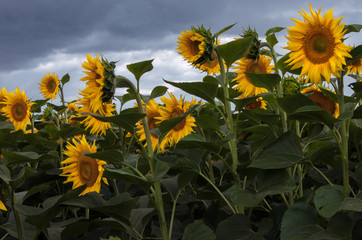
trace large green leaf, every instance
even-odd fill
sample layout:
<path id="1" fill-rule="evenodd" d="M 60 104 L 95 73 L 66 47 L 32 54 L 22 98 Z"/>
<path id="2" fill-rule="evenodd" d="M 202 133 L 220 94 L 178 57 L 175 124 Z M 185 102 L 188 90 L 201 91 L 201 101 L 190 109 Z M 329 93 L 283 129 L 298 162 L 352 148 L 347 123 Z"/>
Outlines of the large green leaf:
<path id="1" fill-rule="evenodd" d="M 193 149 L 195 148 L 200 149 L 204 149 L 212 152 L 219 153 L 223 143 L 221 142 L 214 142 L 206 141 L 201 135 L 197 134 L 189 134 L 183 138 L 177 143 L 176 148 L 179 149 Z"/>
<path id="2" fill-rule="evenodd" d="M 318 221 L 318 217 L 317 213 L 314 208 L 307 204 L 303 202 L 299 202 L 291 206 L 285 213 L 282 220 L 281 227 L 281 240 L 312 240 L 323 239 L 318 237 L 319 234 L 323 233 L 324 229 L 320 227 L 317 223 Z"/>
<path id="3" fill-rule="evenodd" d="M 332 216 L 337 212 L 339 211 L 342 204 L 344 200 L 343 188 L 340 186 L 333 186 L 327 185 L 319 188 L 316 192 L 314 199 L 315 206 L 317 210 L 320 215 L 326 218 L 328 218 Z"/>
<path id="4" fill-rule="evenodd" d="M 294 74 L 299 75 L 301 72 L 301 68 L 295 69 L 292 70 L 292 66 L 288 63 L 286 62 L 289 58 L 290 53 L 288 53 L 282 57 L 278 60 L 276 64 L 276 68 L 277 68 L 281 71 L 283 75 L 288 72 Z"/>
<path id="5" fill-rule="evenodd" d="M 192 223 L 187 225 L 184 231 L 184 236 L 183 234 L 182 240 L 214 240 L 217 238 L 216 237 L 212 230 L 201 221 L 200 220 L 196 220 L 196 221 Z"/>
<path id="6" fill-rule="evenodd" d="M 277 85 L 278 85 L 281 80 L 281 78 L 279 74 L 271 74 L 255 73 L 251 73 L 245 72 L 246 76 L 250 79 L 251 82 L 254 86 L 259 87 L 265 88 L 272 92 Z"/>
<path id="7" fill-rule="evenodd" d="M 215 233 L 216 237 L 216 240 L 253 240 L 264 239 L 262 238 L 256 238 L 255 236 L 255 232 L 251 229 L 251 225 L 250 220 L 246 216 L 239 214 L 238 215 L 234 215 L 219 223 Z"/>
<path id="8" fill-rule="evenodd" d="M 214 104 L 214 100 L 216 96 L 218 87 L 218 84 L 214 82 L 169 82 L 171 81 L 164 80 L 165 82 L 186 92 L 193 95 L 201 98 L 209 102 Z"/>
<path id="9" fill-rule="evenodd" d="M 239 186 L 234 185 L 226 191 L 225 192 L 230 198 L 233 203 L 238 206 L 249 207 L 256 207 L 262 199 L 261 197 L 256 194 L 253 194 L 247 190 L 243 189 Z"/>
<path id="10" fill-rule="evenodd" d="M 70 77 L 68 73 L 64 75 L 61 80 L 62 85 L 64 85 L 68 82 L 70 81 Z"/>
<path id="11" fill-rule="evenodd" d="M 217 50 L 219 54 L 224 60 L 227 67 L 229 67 L 236 61 L 244 57 L 247 53 L 253 40 L 253 37 L 248 37 L 246 38 L 238 39 L 219 46 L 218 45 Z"/>
<path id="12" fill-rule="evenodd" d="M 141 76 L 145 73 L 151 71 L 153 68 L 153 64 L 152 66 L 153 58 L 152 60 L 148 60 L 131 64 L 130 64 L 126 66 L 129 71 L 134 75 L 137 81 L 139 81 Z"/>
<path id="13" fill-rule="evenodd" d="M 295 184 L 293 180 L 289 175 L 285 169 L 279 169 L 275 170 L 269 170 L 259 171 L 259 174 L 257 178 L 258 188 L 258 197 L 262 199 L 263 198 L 268 195 L 272 195 L 285 193 L 291 191 L 295 188 Z"/>
<path id="14" fill-rule="evenodd" d="M 299 138 L 292 132 L 286 132 L 270 144 L 263 149 L 263 151 L 254 158 L 249 166 L 250 167 L 265 169 L 277 169 L 289 167 L 303 160 L 303 154 Z"/>
<path id="15" fill-rule="evenodd" d="M 117 179 L 125 181 L 125 182 L 138 185 L 140 187 L 145 190 L 148 190 L 151 185 L 151 182 L 135 174 L 132 170 L 127 168 L 119 169 L 114 169 L 107 167 L 109 168 L 105 168 L 104 174 L 103 176 L 107 178 L 113 179 Z"/>
<path id="16" fill-rule="evenodd" d="M 306 96 L 302 94 L 299 94 L 295 95 L 285 96 L 280 98 L 276 98 L 277 101 L 279 106 L 288 114 L 293 113 L 299 108 L 307 106 L 313 106 L 315 105 L 313 101 Z"/>
<path id="17" fill-rule="evenodd" d="M 150 99 L 152 99 L 162 96 L 166 93 L 168 88 L 165 86 L 155 86 L 157 87 L 153 88 L 152 93 L 151 91 Z"/>
<path id="18" fill-rule="evenodd" d="M 331 128 L 333 128 L 334 123 L 338 122 L 339 120 L 333 117 L 333 115 L 325 110 L 321 110 L 318 106 L 314 105 L 315 106 L 308 106 L 302 107 L 297 109 L 294 113 L 288 114 L 288 119 L 293 120 L 298 120 L 302 122 L 312 122 L 323 123 L 327 125 Z"/>
<path id="19" fill-rule="evenodd" d="M 42 156 L 35 152 L 12 152 L 4 150 L 3 149 L 3 154 L 7 161 L 7 164 L 16 164 L 20 163 L 36 161 Z"/>
<path id="20" fill-rule="evenodd" d="M 108 163 L 114 163 L 118 164 L 124 161 L 123 158 L 122 152 L 121 152 L 118 150 L 110 149 L 112 150 L 107 150 L 101 151 L 94 153 L 90 153 L 84 154 L 92 158 L 103 160 L 107 162 Z"/>
<path id="21" fill-rule="evenodd" d="M 119 115 L 107 117 L 95 114 L 90 114 L 90 115 L 99 120 L 106 122 L 111 122 L 123 128 L 129 132 L 133 133 L 134 132 L 135 124 L 145 116 L 146 116 L 146 114 L 134 112 L 121 112 Z"/>

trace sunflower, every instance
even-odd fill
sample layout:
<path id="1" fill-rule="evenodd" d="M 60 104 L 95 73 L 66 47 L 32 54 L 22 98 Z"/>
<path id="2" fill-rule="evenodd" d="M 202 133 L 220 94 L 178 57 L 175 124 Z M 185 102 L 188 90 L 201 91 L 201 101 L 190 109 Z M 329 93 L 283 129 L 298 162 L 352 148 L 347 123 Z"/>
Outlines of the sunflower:
<path id="1" fill-rule="evenodd" d="M 111 128 L 111 123 L 109 122 L 101 122 L 103 121 L 97 119 L 90 115 L 86 115 L 88 116 L 80 123 L 85 125 L 86 130 L 90 128 L 90 133 L 93 134 L 102 135 L 106 135 L 106 130 L 107 128 Z M 102 109 L 101 111 L 97 111 L 95 112 L 90 109 L 90 99 L 86 98 L 83 98 L 77 103 L 82 106 L 79 108 L 79 112 L 82 113 L 92 113 L 107 117 L 109 116 L 113 116 L 113 111 L 115 111 L 115 105 L 113 104 L 106 103 L 102 104 Z"/>
<path id="2" fill-rule="evenodd" d="M 7 211 L 7 209 L 4 203 L 0 200 L 0 210 Z"/>
<path id="3" fill-rule="evenodd" d="M 205 38 L 200 34 L 193 31 L 186 30 L 185 32 L 181 32 L 182 36 L 180 36 L 176 39 L 178 39 L 177 43 L 179 44 L 177 48 L 177 52 L 184 57 L 184 59 L 188 62 L 192 64 L 197 61 L 201 57 L 205 50 Z"/>
<path id="4" fill-rule="evenodd" d="M 166 105 L 161 107 L 160 112 L 161 117 L 154 117 L 158 120 L 157 124 L 165 120 L 177 117 L 187 112 L 189 108 L 194 105 L 198 103 L 192 99 L 191 102 L 183 100 L 181 94 L 179 102 L 172 93 L 169 93 L 170 98 L 161 97 L 161 101 Z M 190 133 L 195 131 L 191 128 L 196 126 L 194 117 L 189 115 L 184 119 L 177 125 L 166 135 L 164 139 L 160 144 L 160 152 L 164 152 L 166 145 L 171 146 L 175 145 L 178 141 Z"/>
<path id="5" fill-rule="evenodd" d="M 336 118 L 339 116 L 339 105 L 330 99 L 322 93 L 319 87 L 311 86 L 302 90 L 301 93 L 306 95 L 318 106 L 323 110 L 325 110 L 329 112 Z"/>
<path id="6" fill-rule="evenodd" d="M 55 100 L 56 98 L 56 94 L 60 93 L 59 92 L 59 78 L 53 72 L 52 74 L 48 73 L 48 74 L 44 76 L 41 80 L 39 89 L 41 90 L 41 94 L 42 93 L 44 98 L 48 98 L 52 100 Z"/>
<path id="7" fill-rule="evenodd" d="M 24 91 L 21 92 L 17 87 L 14 94 L 11 90 L 11 92 L 5 95 L 5 101 L 1 102 L 1 104 L 5 104 L 6 106 L 1 109 L 1 110 L 5 115 L 13 124 L 15 128 L 16 132 L 18 130 L 22 130 L 25 132 L 28 123 L 30 123 L 30 118 L 31 114 L 30 109 L 33 103 L 30 103 Z"/>
<path id="8" fill-rule="evenodd" d="M 86 88 L 79 93 L 85 98 L 89 98 L 89 106 L 92 112 L 102 111 L 103 102 L 102 99 L 104 83 L 105 79 L 103 75 L 105 71 L 104 67 L 98 55 L 94 58 L 89 54 L 87 56 L 87 61 L 82 63 L 82 67 L 87 71 L 83 71 L 87 75 L 79 80 L 86 81 Z"/>
<path id="9" fill-rule="evenodd" d="M 160 116 L 160 107 L 158 103 L 153 99 L 147 103 L 146 113 L 148 125 L 150 131 L 156 128 L 158 128 L 159 123 L 155 123 L 159 121 L 155 118 Z M 136 133 L 139 137 L 139 139 L 141 142 L 146 140 L 146 138 L 142 122 L 140 121 L 136 126 L 137 130 Z M 158 144 L 158 137 L 155 133 L 150 133 L 150 137 L 151 137 L 153 151 L 157 150 Z M 147 143 L 144 145 L 147 146 Z"/>
<path id="10" fill-rule="evenodd" d="M 220 74 L 220 66 L 216 56 L 216 54 L 217 53 L 213 52 L 213 57 L 212 61 L 211 59 L 206 60 L 206 62 L 200 65 L 197 65 L 196 67 L 203 71 L 204 71 L 209 75 L 214 75 Z"/>
<path id="11" fill-rule="evenodd" d="M 306 77 L 305 82 L 307 83 L 310 79 L 311 84 L 317 84 L 322 81 L 321 76 L 329 83 L 332 74 L 336 75 L 338 71 L 343 70 L 342 64 L 346 65 L 345 58 L 350 56 L 349 52 L 351 48 L 342 42 L 345 32 L 344 27 L 344 23 L 340 24 L 342 18 L 332 18 L 333 9 L 326 12 L 322 18 L 321 9 L 318 12 L 313 10 L 310 3 L 310 8 L 311 16 L 302 9 L 303 13 L 299 12 L 303 17 L 305 21 L 301 21 L 296 19 L 292 19 L 296 24 L 296 25 L 287 29 L 289 36 L 287 36 L 288 42 L 285 48 L 291 51 L 289 58 L 286 62 L 293 66 L 291 69 L 303 68 L 301 70 L 300 78 Z"/>
<path id="12" fill-rule="evenodd" d="M 361 58 L 357 60 L 351 63 L 351 64 L 347 66 L 348 70 L 346 74 L 349 75 L 353 74 L 357 75 L 361 75 L 360 74 L 362 70 L 362 58 Z"/>
<path id="13" fill-rule="evenodd" d="M 256 95 L 267 92 L 267 89 L 259 87 L 254 86 L 246 75 L 245 73 L 271 73 L 274 66 L 270 65 L 271 61 L 271 58 L 264 55 L 260 55 L 258 59 L 256 60 L 244 58 L 240 59 L 236 64 L 237 66 L 232 67 L 238 75 L 238 76 L 232 80 L 238 84 L 233 88 L 242 93 L 239 97 L 240 98 L 255 96 Z"/>
<path id="14" fill-rule="evenodd" d="M 252 102 L 247 104 L 246 106 L 245 104 L 245 109 L 249 110 L 258 109 L 258 108 L 262 109 L 266 109 L 267 102 L 266 101 L 261 98 L 263 97 L 259 97 L 259 98 Z"/>
<path id="15" fill-rule="evenodd" d="M 106 178 L 102 178 L 104 169 L 103 165 L 106 165 L 106 162 L 101 160 L 92 158 L 85 155 L 83 153 L 97 153 L 97 148 L 94 140 L 92 145 L 89 145 L 84 135 L 79 139 L 73 138 L 72 141 L 67 144 L 67 149 L 64 150 L 64 154 L 69 157 L 60 163 L 67 166 L 60 168 L 63 172 L 59 175 L 67 177 L 67 180 L 63 183 L 73 182 L 72 190 L 85 184 L 88 186 L 80 195 L 84 195 L 89 192 L 93 192 L 94 191 L 98 193 L 100 192 L 101 184 L 102 179 L 107 185 L 108 183 Z"/>
<path id="16" fill-rule="evenodd" d="M 8 93 L 6 89 L 7 88 L 3 88 L 0 92 L 0 112 L 1 114 L 1 109 L 6 106 L 4 103 L 1 102 L 5 102 L 6 98 L 6 96 Z"/>

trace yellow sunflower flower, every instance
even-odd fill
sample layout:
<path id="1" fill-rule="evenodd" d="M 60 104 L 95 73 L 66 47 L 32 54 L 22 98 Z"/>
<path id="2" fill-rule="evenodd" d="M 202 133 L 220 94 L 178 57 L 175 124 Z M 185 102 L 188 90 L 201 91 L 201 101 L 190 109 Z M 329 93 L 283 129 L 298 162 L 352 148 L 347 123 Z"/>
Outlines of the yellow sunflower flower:
<path id="1" fill-rule="evenodd" d="M 0 210 L 7 211 L 7 209 L 4 203 L 0 200 Z"/>
<path id="2" fill-rule="evenodd" d="M 359 59 L 353 62 L 349 65 L 347 67 L 348 69 L 346 74 L 349 75 L 353 74 L 357 75 L 361 75 L 362 69 L 362 58 Z"/>
<path id="3" fill-rule="evenodd" d="M 325 110 L 329 112 L 336 118 L 339 116 L 339 104 L 334 102 L 322 93 L 319 87 L 311 86 L 302 90 L 301 93 L 306 95 L 318 106 L 323 110 Z"/>
<path id="4" fill-rule="evenodd" d="M 160 111 L 160 107 L 158 103 L 153 99 L 147 103 L 146 112 L 146 114 L 148 125 L 150 131 L 157 128 L 159 124 L 157 119 L 156 118 L 161 116 Z M 139 137 L 139 140 L 142 142 L 146 140 L 146 138 L 142 122 L 141 120 L 136 126 L 137 130 L 136 133 Z M 153 151 L 157 150 L 158 144 L 158 137 L 155 133 L 150 133 L 152 144 Z M 144 145 L 147 146 L 147 143 Z"/>
<path id="5" fill-rule="evenodd" d="M 6 89 L 7 88 L 3 88 L 0 92 L 0 112 L 1 114 L 1 109 L 7 105 L 3 103 L 1 102 L 5 102 L 6 98 L 6 96 L 8 93 Z"/>
<path id="6" fill-rule="evenodd" d="M 92 112 L 102 111 L 103 105 L 102 97 L 103 93 L 102 91 L 104 84 L 105 79 L 103 75 L 105 71 L 104 67 L 98 55 L 94 58 L 89 54 L 87 56 L 87 61 L 82 63 L 82 67 L 87 71 L 83 71 L 87 75 L 79 80 L 86 81 L 86 88 L 79 93 L 84 97 L 90 100 L 89 106 Z"/>
<path id="7" fill-rule="evenodd" d="M 266 101 L 261 98 L 263 97 L 259 97 L 259 98 L 252 102 L 247 104 L 246 106 L 245 104 L 245 109 L 250 110 L 256 109 L 258 108 L 262 109 L 266 109 L 267 102 Z"/>
<path id="8" fill-rule="evenodd" d="M 170 98 L 162 97 L 161 96 L 161 100 L 166 106 L 161 106 L 160 117 L 154 117 L 158 120 L 161 120 L 158 123 L 165 120 L 177 117 L 188 111 L 191 106 L 198 103 L 192 99 L 191 102 L 183 100 L 181 94 L 179 102 L 172 93 L 169 93 Z M 164 153 L 166 145 L 171 146 L 175 145 L 180 139 L 195 131 L 191 128 L 196 126 L 194 117 L 189 115 L 177 125 L 166 135 L 164 139 L 160 144 L 160 151 Z"/>
<path id="9" fill-rule="evenodd" d="M 85 125 L 86 130 L 90 128 L 90 133 L 93 134 L 102 135 L 106 135 L 106 130 L 107 128 L 111 128 L 111 123 L 109 122 L 103 122 L 97 119 L 90 115 L 86 115 L 88 116 L 80 123 Z M 79 109 L 79 113 L 92 113 L 97 114 L 103 116 L 113 116 L 113 112 L 115 111 L 115 106 L 114 104 L 104 103 L 102 106 L 101 111 L 97 111 L 95 112 L 90 109 L 90 99 L 86 98 L 82 98 L 79 102 L 78 104 L 82 106 Z"/>
<path id="10" fill-rule="evenodd" d="M 337 71 L 343 70 L 342 64 L 346 65 L 345 58 L 350 56 L 349 52 L 351 48 L 342 42 L 345 33 L 344 28 L 344 23 L 340 24 L 342 18 L 332 18 L 333 9 L 326 12 L 322 18 L 321 9 L 318 12 L 313 10 L 311 4 L 310 7 L 311 16 L 302 9 L 303 13 L 299 12 L 306 21 L 301 21 L 296 19 L 292 19 L 296 24 L 296 25 L 287 29 L 289 36 L 287 36 L 288 42 L 285 48 L 291 51 L 290 57 L 286 62 L 292 65 L 292 69 L 302 68 L 299 79 L 306 77 L 305 81 L 306 83 L 310 81 L 313 84 L 317 84 L 322 81 L 321 76 L 329 83 L 332 74 L 336 75 Z"/>
<path id="11" fill-rule="evenodd" d="M 101 160 L 92 158 L 82 154 L 85 153 L 97 153 L 97 148 L 94 140 L 92 145 L 89 145 L 84 135 L 79 139 L 73 138 L 67 145 L 63 153 L 69 157 L 60 163 L 67 166 L 60 168 L 63 172 L 59 175 L 67 177 L 67 179 L 64 183 L 73 182 L 72 190 L 85 184 L 88 186 L 80 195 L 84 195 L 89 192 L 93 192 L 94 191 L 98 193 L 100 192 L 101 184 L 102 179 L 107 185 L 108 183 L 106 178 L 102 178 L 104 170 L 104 165 L 106 165 L 106 162 Z"/>
<path id="12" fill-rule="evenodd" d="M 60 93 L 59 92 L 59 84 L 60 84 L 58 76 L 55 75 L 55 73 L 50 74 L 49 72 L 48 74 L 44 76 L 41 80 L 39 89 L 40 89 L 42 94 L 44 98 L 48 98 L 52 100 L 55 100 L 56 98 L 56 94 Z"/>
<path id="13" fill-rule="evenodd" d="M 213 52 L 213 60 L 208 59 L 206 62 L 200 65 L 196 66 L 198 68 L 203 71 L 204 71 L 209 75 L 214 75 L 220 74 L 220 66 L 215 52 Z"/>
<path id="14" fill-rule="evenodd" d="M 33 104 L 34 103 L 30 103 L 24 91 L 21 92 L 17 87 L 14 94 L 11 90 L 11 92 L 5 95 L 5 101 L 1 102 L 1 104 L 5 104 L 6 106 L 1 109 L 1 110 L 8 119 L 12 122 L 14 126 L 16 131 L 19 130 L 25 131 L 28 123 L 30 123 L 30 118 L 31 114 L 30 109 Z"/>
<path id="15" fill-rule="evenodd" d="M 232 80 L 238 84 L 233 87 L 237 90 L 242 94 L 238 97 L 240 98 L 251 97 L 259 94 L 267 92 L 268 90 L 264 88 L 254 86 L 244 72 L 249 73 L 271 73 L 274 66 L 269 64 L 271 63 L 271 58 L 264 55 L 260 55 L 258 59 L 256 60 L 244 58 L 241 59 L 235 63 L 237 66 L 232 67 L 238 75 L 238 76 Z"/>
<path id="16" fill-rule="evenodd" d="M 181 32 L 182 36 L 180 36 L 176 39 L 178 39 L 177 43 L 179 44 L 177 48 L 177 52 L 184 57 L 184 59 L 188 62 L 192 64 L 198 60 L 201 57 L 205 50 L 205 44 L 204 37 L 200 34 L 193 31 L 186 30 L 185 32 Z"/>

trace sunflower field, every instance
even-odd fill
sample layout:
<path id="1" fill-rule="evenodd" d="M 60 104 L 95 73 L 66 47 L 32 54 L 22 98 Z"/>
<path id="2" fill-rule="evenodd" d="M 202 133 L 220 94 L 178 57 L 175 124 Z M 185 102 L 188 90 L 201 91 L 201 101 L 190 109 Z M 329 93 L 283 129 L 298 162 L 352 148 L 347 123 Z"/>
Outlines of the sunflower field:
<path id="1" fill-rule="evenodd" d="M 30 100 L 23 89 L 10 90 L 3 87 L 0 93 L 0 239 L 95 239 L 134 240 L 138 239 L 189 240 L 343 240 L 362 239 L 362 45 L 349 46 L 344 42 L 351 34 L 359 34 L 362 25 L 343 23 L 342 17 L 334 18 L 332 9 L 323 13 L 310 5 L 310 12 L 301 9 L 299 19 L 292 19 L 296 26 L 271 28 L 261 37 L 252 28 L 244 29 L 238 38 L 223 44 L 219 36 L 234 26 L 233 24 L 215 33 L 201 26 L 182 31 L 177 40 L 177 51 L 192 68 L 197 68 L 206 75 L 198 82 L 176 82 L 165 80 L 164 86 L 155 86 L 150 95 L 141 94 L 142 76 L 153 69 L 152 59 L 126 65 L 135 78 L 130 79 L 114 74 L 117 62 L 109 61 L 103 56 L 88 54 L 82 64 L 84 89 L 80 90 L 78 99 L 66 102 L 67 93 L 63 91 L 70 78 L 68 74 L 60 77 L 55 73 L 47 73 L 38 83 L 43 99 Z M 280 55 L 274 50 L 278 43 L 276 34 L 285 30 L 287 55 Z M 178 96 L 167 90 L 170 85 L 181 90 L 183 95 Z M 116 88 L 125 88 L 127 93 L 118 97 L 116 93 Z M 58 97 L 59 105 L 52 103 Z"/>

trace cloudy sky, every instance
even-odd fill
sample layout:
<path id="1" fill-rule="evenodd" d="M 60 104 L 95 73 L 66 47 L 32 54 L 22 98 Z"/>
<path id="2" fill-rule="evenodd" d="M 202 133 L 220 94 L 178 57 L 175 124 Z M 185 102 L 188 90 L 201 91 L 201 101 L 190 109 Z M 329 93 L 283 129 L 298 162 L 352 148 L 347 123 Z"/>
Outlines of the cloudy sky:
<path id="1" fill-rule="evenodd" d="M 310 1 L 314 9 L 321 6 L 323 13 L 334 7 L 334 17 L 346 16 L 342 20 L 348 24 L 362 24 L 362 7 L 359 0 L 325 0 L 321 1 L 283 0 L 256 0 L 252 1 L 234 0 L 219 1 L 215 0 L 200 1 L 196 0 L 175 1 L 171 0 L 66 0 L 59 1 L 51 0 L 0 0 L 0 88 L 5 87 L 9 91 L 19 88 L 26 91 L 27 95 L 33 100 L 42 98 L 38 88 L 41 78 L 49 72 L 54 73 L 60 77 L 69 72 L 71 81 L 66 85 L 65 92 L 67 101 L 76 99 L 79 91 L 85 84 L 79 80 L 83 75 L 81 65 L 86 59 L 87 54 L 104 56 L 111 61 L 118 61 L 116 73 L 134 80 L 126 68 L 127 64 L 153 59 L 154 70 L 144 75 L 141 81 L 142 92 L 147 94 L 157 85 L 165 85 L 162 79 L 173 81 L 200 81 L 203 75 L 183 61 L 176 52 L 177 38 L 183 30 L 190 29 L 191 25 L 198 26 L 203 25 L 215 32 L 233 23 L 237 23 L 232 29 L 223 34 L 222 40 L 228 41 L 242 33 L 242 28 L 254 27 L 262 39 L 267 29 L 278 26 L 283 27 L 293 26 L 294 22 L 290 18 L 303 19 L 297 12 L 302 8 L 308 11 Z M 361 33 L 355 33 L 347 40 L 349 45 L 361 45 Z M 277 51 L 283 53 L 281 47 L 286 45 L 285 30 L 277 35 L 279 42 Z M 168 85 L 170 91 L 175 90 Z M 121 89 L 117 94 L 123 94 Z"/>

